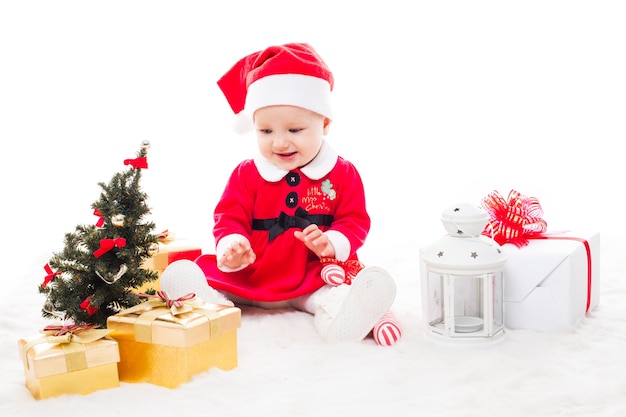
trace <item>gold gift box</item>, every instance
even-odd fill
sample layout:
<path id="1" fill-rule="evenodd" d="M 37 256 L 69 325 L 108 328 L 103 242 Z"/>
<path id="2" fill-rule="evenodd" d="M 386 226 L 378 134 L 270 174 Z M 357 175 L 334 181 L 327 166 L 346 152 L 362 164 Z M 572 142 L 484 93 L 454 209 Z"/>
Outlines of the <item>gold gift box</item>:
<path id="1" fill-rule="evenodd" d="M 115 340 L 103 338 L 89 343 L 69 343 L 65 344 L 41 342 L 41 335 L 18 340 L 19 352 L 23 359 L 26 386 L 36 399 L 43 399 L 64 394 L 88 394 L 98 390 L 119 387 L 118 368 L 118 363 L 120 359 L 118 344 Z"/>
<path id="2" fill-rule="evenodd" d="M 174 388 L 185 382 L 190 381 L 193 375 L 206 371 L 213 367 L 228 370 L 234 369 L 238 365 L 237 340 L 237 330 L 241 323 L 241 309 L 234 307 L 209 304 L 205 304 L 200 308 L 196 308 L 192 311 L 175 315 L 161 309 L 160 315 L 149 308 L 146 312 L 121 313 L 108 317 L 107 328 L 112 330 L 111 336 L 118 341 L 121 359 L 118 366 L 120 380 L 126 382 L 146 382 L 170 388 Z"/>
<path id="3" fill-rule="evenodd" d="M 178 260 L 188 260 L 195 261 L 202 253 L 202 248 L 191 244 L 187 241 L 182 239 L 171 240 L 171 241 L 158 243 L 159 250 L 155 255 L 145 260 L 142 265 L 142 268 L 152 270 L 158 273 L 158 279 L 144 284 L 136 292 L 145 292 L 149 288 L 156 290 L 160 290 L 160 279 L 163 272 L 169 264 Z"/>

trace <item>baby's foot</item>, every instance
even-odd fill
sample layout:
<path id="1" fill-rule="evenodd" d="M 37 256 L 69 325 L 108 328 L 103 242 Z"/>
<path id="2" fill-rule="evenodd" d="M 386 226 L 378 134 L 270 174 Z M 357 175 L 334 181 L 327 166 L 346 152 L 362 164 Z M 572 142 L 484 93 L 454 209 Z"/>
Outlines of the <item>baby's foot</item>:
<path id="1" fill-rule="evenodd" d="M 350 285 L 345 284 L 329 289 L 328 293 L 323 296 L 318 305 L 315 315 L 315 323 L 320 336 L 328 342 L 359 341 L 364 339 L 389 309 L 395 299 L 396 287 L 393 278 L 383 269 L 376 267 L 367 267 L 360 271 Z"/>

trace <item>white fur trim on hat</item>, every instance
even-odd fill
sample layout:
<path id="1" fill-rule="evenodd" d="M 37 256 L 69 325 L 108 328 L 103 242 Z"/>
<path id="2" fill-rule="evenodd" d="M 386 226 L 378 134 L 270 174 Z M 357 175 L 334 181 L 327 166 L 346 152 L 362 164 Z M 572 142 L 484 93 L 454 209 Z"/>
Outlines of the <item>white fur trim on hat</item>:
<path id="1" fill-rule="evenodd" d="M 278 74 L 264 77 L 251 84 L 248 88 L 245 105 L 245 112 L 252 116 L 257 109 L 274 105 L 290 105 L 305 108 L 333 120 L 333 115 L 331 103 L 331 86 L 326 80 L 312 76 L 297 74 Z"/>

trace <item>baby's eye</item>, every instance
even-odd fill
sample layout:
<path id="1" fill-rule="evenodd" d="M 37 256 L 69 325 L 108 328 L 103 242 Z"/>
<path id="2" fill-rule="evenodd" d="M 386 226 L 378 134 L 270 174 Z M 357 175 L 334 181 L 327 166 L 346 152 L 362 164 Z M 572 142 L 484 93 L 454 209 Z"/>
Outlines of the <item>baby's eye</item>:
<path id="1" fill-rule="evenodd" d="M 298 128 L 292 128 L 288 130 L 290 131 L 288 132 L 293 133 L 297 133 L 302 130 L 304 129 Z"/>
<path id="2" fill-rule="evenodd" d="M 259 129 L 260 132 L 264 134 L 271 134 L 272 132 L 272 130 L 270 129 Z"/>

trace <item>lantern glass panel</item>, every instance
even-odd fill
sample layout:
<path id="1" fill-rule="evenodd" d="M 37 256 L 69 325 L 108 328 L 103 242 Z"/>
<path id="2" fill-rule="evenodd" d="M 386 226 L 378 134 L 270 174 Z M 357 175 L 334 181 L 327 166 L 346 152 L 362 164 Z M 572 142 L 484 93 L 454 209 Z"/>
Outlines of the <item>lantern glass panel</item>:
<path id="1" fill-rule="evenodd" d="M 444 276 L 439 273 L 428 271 L 427 276 L 428 293 L 427 314 L 427 319 L 430 326 L 439 331 L 443 332 L 445 323 L 444 302 L 443 298 L 444 292 Z"/>
<path id="2" fill-rule="evenodd" d="M 451 277 L 455 280 L 454 287 L 454 307 L 455 317 L 472 317 L 484 319 L 483 290 L 483 279 L 479 276 L 460 276 L 454 275 Z M 458 331 L 463 329 L 456 328 Z"/>
<path id="3" fill-rule="evenodd" d="M 502 298 L 503 290 L 503 273 L 504 272 L 501 271 L 491 274 L 491 284 L 493 288 L 493 326 L 494 332 L 504 327 L 504 303 Z"/>
<path id="4" fill-rule="evenodd" d="M 445 336 L 457 338 L 490 337 L 503 331 L 504 313 L 502 296 L 503 292 L 503 271 L 474 275 L 463 275 L 449 274 L 431 271 L 426 271 L 427 282 L 428 300 L 426 313 L 429 327 L 434 332 Z"/>

